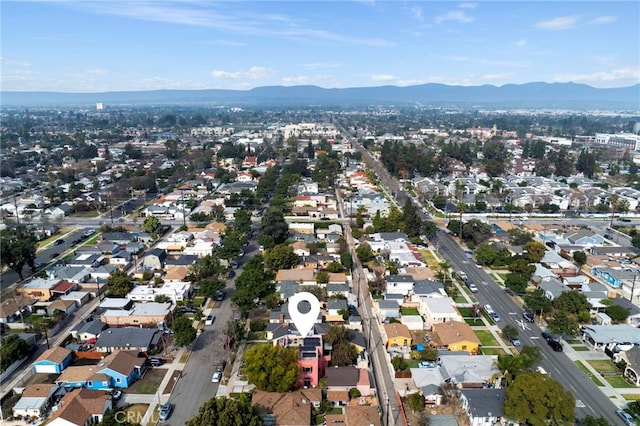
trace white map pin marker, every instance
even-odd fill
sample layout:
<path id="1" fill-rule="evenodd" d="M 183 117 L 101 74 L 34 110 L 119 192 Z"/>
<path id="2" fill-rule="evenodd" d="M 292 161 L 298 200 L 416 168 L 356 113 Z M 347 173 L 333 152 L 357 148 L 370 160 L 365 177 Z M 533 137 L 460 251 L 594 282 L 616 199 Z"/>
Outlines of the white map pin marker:
<path id="1" fill-rule="evenodd" d="M 320 309 L 320 304 L 317 298 L 312 293 L 306 292 L 299 292 L 288 298 L 288 312 L 294 324 L 302 337 L 306 337 L 313 327 L 313 326 L 317 319 Z M 300 311 L 299 303 L 304 301 L 307 302 L 310 307 L 309 311 L 305 313 L 301 312 Z"/>

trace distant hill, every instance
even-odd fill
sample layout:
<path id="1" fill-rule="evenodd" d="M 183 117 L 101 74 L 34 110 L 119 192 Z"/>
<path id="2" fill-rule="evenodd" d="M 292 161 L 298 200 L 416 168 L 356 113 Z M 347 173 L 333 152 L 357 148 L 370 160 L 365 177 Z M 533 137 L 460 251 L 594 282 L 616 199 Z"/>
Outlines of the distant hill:
<path id="1" fill-rule="evenodd" d="M 100 101 L 107 106 L 122 105 L 203 104 L 249 106 L 352 106 L 375 104 L 394 105 L 417 105 L 437 107 L 448 107 L 560 109 L 587 110 L 640 110 L 640 84 L 622 88 L 601 89 L 582 84 L 568 83 L 543 83 L 511 84 L 498 87 L 490 85 L 476 86 L 453 86 L 432 83 L 405 87 L 389 86 L 335 89 L 326 89 L 315 86 L 268 86 L 245 90 L 166 90 L 89 93 L 31 92 L 4 91 L 0 93 L 0 102 L 3 107 L 66 106 L 93 106 Z"/>

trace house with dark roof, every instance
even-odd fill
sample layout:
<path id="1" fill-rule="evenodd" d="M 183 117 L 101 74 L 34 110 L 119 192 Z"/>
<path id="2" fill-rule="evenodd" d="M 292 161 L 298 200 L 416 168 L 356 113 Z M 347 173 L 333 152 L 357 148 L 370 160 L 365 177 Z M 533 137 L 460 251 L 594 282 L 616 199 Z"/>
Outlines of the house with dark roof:
<path id="1" fill-rule="evenodd" d="M 134 234 L 127 232 L 106 232 L 101 235 L 101 241 L 111 242 L 123 246 L 129 243 L 136 241 L 136 237 Z"/>
<path id="2" fill-rule="evenodd" d="M 86 321 L 79 324 L 75 329 L 71 331 L 71 335 L 75 338 L 83 342 L 95 343 L 95 342 L 100 335 L 107 327 L 107 325 L 98 320 L 94 320 L 90 321 Z"/>
<path id="3" fill-rule="evenodd" d="M 614 355 L 614 359 L 616 363 L 623 361 L 625 362 L 625 367 L 623 375 L 637 386 L 640 386 L 640 347 L 636 345 L 627 350 L 619 352 Z"/>
<path id="4" fill-rule="evenodd" d="M 167 253 L 163 249 L 155 248 L 150 250 L 144 255 L 142 264 L 144 269 L 154 269 L 159 270 L 164 269 L 165 263 L 167 257 Z"/>
<path id="5" fill-rule="evenodd" d="M 357 387 L 359 379 L 359 372 L 357 368 L 353 366 L 345 366 L 343 367 L 331 367 L 327 369 L 325 373 L 327 392 L 332 391 L 348 391 L 349 389 Z"/>
<path id="6" fill-rule="evenodd" d="M 123 328 L 110 328 L 102 332 L 95 343 L 96 350 L 100 352 L 112 352 L 118 350 L 133 350 L 145 353 L 158 346 L 161 342 L 162 332 L 157 328 L 121 327 Z"/>
<path id="7" fill-rule="evenodd" d="M 466 413 L 472 426 L 483 425 L 503 424 L 504 420 L 504 415 L 503 410 L 506 392 L 505 388 L 499 389 L 489 388 L 487 389 L 463 389 L 460 391 L 461 399 L 461 407 Z"/>

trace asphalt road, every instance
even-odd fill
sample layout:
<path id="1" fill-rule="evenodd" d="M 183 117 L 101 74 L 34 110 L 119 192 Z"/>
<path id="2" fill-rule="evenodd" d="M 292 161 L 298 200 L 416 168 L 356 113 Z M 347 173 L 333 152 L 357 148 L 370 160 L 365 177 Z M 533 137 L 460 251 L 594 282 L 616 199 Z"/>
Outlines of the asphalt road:
<path id="1" fill-rule="evenodd" d="M 566 390 L 571 391 L 575 398 L 581 402 L 584 407 L 575 407 L 576 418 L 582 418 L 588 415 L 599 416 L 604 416 L 610 424 L 623 424 L 615 414 L 616 407 L 580 369 L 563 353 L 554 352 L 540 336 L 541 330 L 537 325 L 526 323 L 527 327 L 523 330 L 518 322 L 522 319 L 522 311 L 512 298 L 499 287 L 484 270 L 476 267 L 474 262 L 466 258 L 464 251 L 451 236 L 444 231 L 439 231 L 437 237 L 437 244 L 439 251 L 455 271 L 464 271 L 468 276 L 470 281 L 475 282 L 479 290 L 475 295 L 481 305 L 490 304 L 502 319 L 498 324 L 501 329 L 508 324 L 515 326 L 519 329 L 519 339 L 523 345 L 536 346 L 540 347 L 543 357 L 541 364 L 553 378 L 562 384 Z"/>
<path id="2" fill-rule="evenodd" d="M 87 229 L 78 229 L 65 236 L 58 237 L 64 239 L 64 243 L 59 245 L 52 245 L 38 252 L 36 258 L 36 264 L 41 263 L 44 265 L 55 261 L 59 258 L 61 258 L 75 246 L 71 242 L 80 239 L 83 241 L 82 236 L 83 232 Z M 0 289 L 3 290 L 18 282 L 19 278 L 18 274 L 12 270 L 7 270 L 0 275 Z M 31 275 L 33 271 L 27 266 L 23 266 L 23 274 L 25 279 Z M 55 252 L 59 255 L 53 258 L 51 257 Z"/>
<path id="3" fill-rule="evenodd" d="M 215 396 L 218 390 L 219 383 L 212 383 L 212 377 L 218 365 L 229 356 L 229 351 L 223 348 L 227 323 L 232 317 L 231 302 L 227 296 L 219 306 L 213 309 L 212 313 L 216 318 L 213 325 L 205 326 L 202 333 L 198 336 L 194 344 L 192 352 L 183 370 L 183 376 L 176 385 L 169 400 L 174 406 L 173 412 L 169 419 L 162 424 L 181 426 L 197 414 L 200 407 L 207 401 Z"/>
<path id="4" fill-rule="evenodd" d="M 161 424 L 172 425 L 183 425 L 198 413 L 199 408 L 207 401 L 216 396 L 220 384 L 211 381 L 216 368 L 221 362 L 229 357 L 229 351 L 223 348 L 228 321 L 234 319 L 234 313 L 230 297 L 234 291 L 234 279 L 227 280 L 227 287 L 225 299 L 214 307 L 211 313 L 216 317 L 213 325 L 205 326 L 203 330 L 194 343 L 193 350 L 183 370 L 183 376 L 176 385 L 169 400 L 175 407 L 169 420 Z M 239 261 L 239 266 L 236 271 L 236 277 L 242 273 L 243 266 L 257 251 L 258 247 L 255 240 L 260 219 L 252 217 L 252 227 L 254 231 L 254 238 L 244 250 L 245 254 Z"/>

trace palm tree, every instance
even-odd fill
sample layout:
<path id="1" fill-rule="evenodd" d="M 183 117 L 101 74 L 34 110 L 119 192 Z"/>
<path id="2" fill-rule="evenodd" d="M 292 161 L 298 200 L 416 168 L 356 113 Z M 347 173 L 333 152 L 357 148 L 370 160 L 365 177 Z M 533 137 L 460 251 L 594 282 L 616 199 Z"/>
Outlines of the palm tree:
<path id="1" fill-rule="evenodd" d="M 616 209 L 618 207 L 619 197 L 617 194 L 612 194 L 609 199 L 610 200 L 611 210 L 611 214 L 609 227 L 611 228 L 612 227 Z"/>

